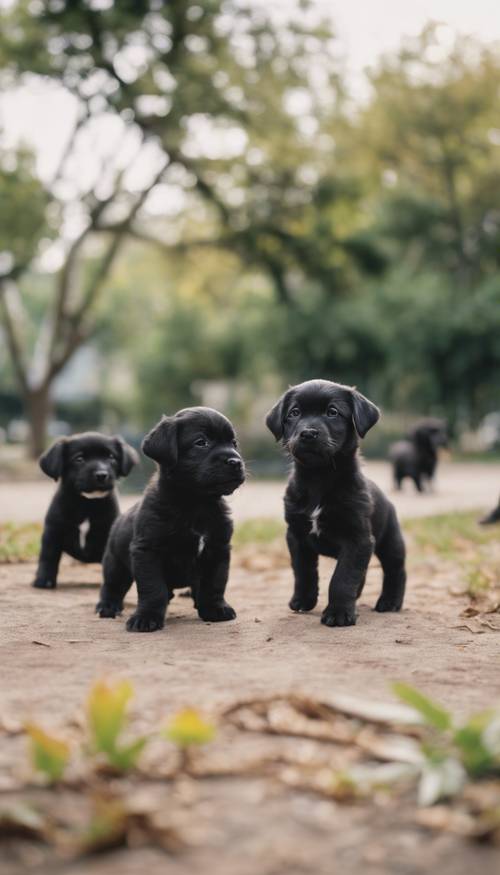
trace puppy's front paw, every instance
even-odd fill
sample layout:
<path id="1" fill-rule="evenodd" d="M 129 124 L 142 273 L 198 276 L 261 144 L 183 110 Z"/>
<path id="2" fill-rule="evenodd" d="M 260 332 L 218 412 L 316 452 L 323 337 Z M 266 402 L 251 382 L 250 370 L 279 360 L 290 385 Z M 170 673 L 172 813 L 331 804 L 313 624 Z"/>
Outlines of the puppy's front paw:
<path id="1" fill-rule="evenodd" d="M 386 596 L 381 595 L 378 600 L 374 609 L 375 611 L 380 612 L 399 612 L 402 607 L 402 598 L 390 598 Z"/>
<path id="2" fill-rule="evenodd" d="M 121 614 L 123 609 L 123 605 L 121 603 L 104 601 L 99 601 L 96 606 L 96 613 L 98 613 L 100 618 L 115 618 L 117 614 Z"/>
<path id="3" fill-rule="evenodd" d="M 314 609 L 317 603 L 318 597 L 318 593 L 305 596 L 293 596 L 289 603 L 289 608 L 295 612 L 308 612 Z"/>
<path id="4" fill-rule="evenodd" d="M 57 585 L 56 579 L 50 579 L 42 577 L 38 577 L 33 581 L 32 586 L 36 588 L 47 589 L 55 589 Z"/>
<path id="5" fill-rule="evenodd" d="M 206 622 L 216 622 L 229 621 L 236 618 L 236 613 L 232 607 L 224 600 L 215 604 L 200 606 L 198 608 L 198 614 L 201 619 Z"/>
<path id="6" fill-rule="evenodd" d="M 164 617 L 161 615 L 153 613 L 142 613 L 136 612 L 127 620 L 126 627 L 129 632 L 152 632 L 163 628 L 164 624 Z"/>
<path id="7" fill-rule="evenodd" d="M 330 627 L 339 626 L 348 626 L 355 625 L 357 617 L 355 609 L 336 609 L 329 606 L 322 612 L 321 623 Z"/>

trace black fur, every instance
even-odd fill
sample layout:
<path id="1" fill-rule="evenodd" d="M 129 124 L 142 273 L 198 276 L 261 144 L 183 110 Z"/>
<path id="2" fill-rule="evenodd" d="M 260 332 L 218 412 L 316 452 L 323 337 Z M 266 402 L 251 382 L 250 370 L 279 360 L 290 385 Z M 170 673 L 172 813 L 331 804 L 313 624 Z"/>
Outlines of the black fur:
<path id="1" fill-rule="evenodd" d="M 393 465 L 393 474 L 395 487 L 400 490 L 403 479 L 407 477 L 413 480 L 418 491 L 423 493 L 425 481 L 431 487 L 437 465 L 438 457 L 438 448 L 448 446 L 448 440 L 446 423 L 438 419 L 429 418 L 420 421 L 410 432 L 406 440 L 399 441 L 390 446 L 389 454 Z"/>
<path id="2" fill-rule="evenodd" d="M 285 518 L 288 526 L 287 539 L 295 580 L 294 593 L 289 605 L 293 611 L 310 611 L 316 606 L 318 595 L 318 555 L 332 556 L 338 560 L 329 586 L 328 603 L 322 615 L 322 623 L 328 626 L 347 626 L 356 623 L 355 603 L 363 588 L 369 562 L 373 551 L 380 560 L 384 574 L 382 591 L 375 608 L 378 612 L 399 611 L 402 607 L 405 588 L 405 547 L 394 507 L 375 484 L 364 477 L 359 467 L 358 440 L 378 421 L 379 412 L 376 406 L 353 388 L 323 380 L 312 380 L 290 388 L 269 413 L 266 422 L 277 440 L 281 441 L 293 459 L 293 467 L 285 495 Z"/>
<path id="3" fill-rule="evenodd" d="M 159 464 L 159 470 L 149 484 L 141 501 L 116 521 L 110 535 L 103 563 L 104 581 L 96 609 L 101 617 L 114 617 L 122 611 L 124 598 L 135 578 L 138 591 L 138 607 L 126 623 L 129 631 L 149 632 L 163 627 L 166 609 L 175 588 L 191 587 L 196 608 L 201 619 L 214 622 L 234 619 L 236 614 L 224 598 L 229 570 L 232 524 L 227 505 L 222 496 L 230 494 L 243 483 L 245 478 L 243 461 L 237 449 L 235 433 L 229 420 L 215 410 L 200 407 L 181 410 L 175 416 L 163 418 L 144 439 L 142 451 Z"/>
<path id="4" fill-rule="evenodd" d="M 119 512 L 115 483 L 118 478 L 129 474 L 131 469 L 138 461 L 137 453 L 120 437 L 108 437 L 92 431 L 57 440 L 41 457 L 39 463 L 43 472 L 60 483 L 46 515 L 37 572 L 33 585 L 38 588 L 52 589 L 56 587 L 59 562 L 63 551 L 83 562 L 101 562 L 106 542 L 111 527 Z M 84 543 L 80 543 L 80 525 L 88 520 L 89 526 Z"/>
<path id="5" fill-rule="evenodd" d="M 479 520 L 481 525 L 487 525 L 495 523 L 500 522 L 500 497 L 497 506 L 490 512 L 486 516 Z"/>

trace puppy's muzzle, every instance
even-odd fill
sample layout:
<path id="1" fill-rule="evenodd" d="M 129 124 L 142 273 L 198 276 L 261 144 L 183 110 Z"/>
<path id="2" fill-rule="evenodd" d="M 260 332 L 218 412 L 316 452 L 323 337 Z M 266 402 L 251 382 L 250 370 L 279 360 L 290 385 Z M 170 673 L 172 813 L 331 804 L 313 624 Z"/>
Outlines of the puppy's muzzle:
<path id="1" fill-rule="evenodd" d="M 314 428 L 306 428 L 301 431 L 299 437 L 300 441 L 306 444 L 310 444 L 318 439 L 319 435 L 318 429 Z"/>
<path id="2" fill-rule="evenodd" d="M 109 469 L 105 467 L 98 467 L 92 473 L 88 482 L 88 486 L 93 488 L 84 491 L 99 491 L 102 493 L 106 493 L 113 489 L 114 485 L 114 479 L 113 475 Z"/>
<path id="3" fill-rule="evenodd" d="M 239 471 L 240 473 L 243 469 L 243 464 L 241 459 L 237 456 L 233 456 L 226 459 L 225 462 L 229 467 L 230 472 L 236 476 Z"/>
<path id="4" fill-rule="evenodd" d="M 102 487 L 109 485 L 111 479 L 109 472 L 105 471 L 99 471 L 94 474 L 96 484 Z"/>

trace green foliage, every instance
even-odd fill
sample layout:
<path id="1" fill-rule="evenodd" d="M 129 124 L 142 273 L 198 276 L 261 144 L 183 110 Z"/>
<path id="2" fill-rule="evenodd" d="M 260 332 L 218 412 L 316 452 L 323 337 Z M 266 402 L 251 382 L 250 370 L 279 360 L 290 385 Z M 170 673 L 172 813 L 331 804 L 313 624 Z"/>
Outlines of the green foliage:
<path id="1" fill-rule="evenodd" d="M 40 547 L 40 541 L 42 528 L 39 523 L 4 523 L 0 525 L 0 563 L 26 562 L 33 561 L 37 558 Z"/>
<path id="2" fill-rule="evenodd" d="M 35 723 L 28 723 L 25 728 L 30 742 L 30 751 L 33 767 L 39 772 L 51 783 L 59 781 L 62 777 L 69 762 L 71 752 L 68 743 L 48 733 Z"/>
<path id="3" fill-rule="evenodd" d="M 22 148 L 15 154 L 3 154 L 0 150 L 0 252 L 9 253 L 14 263 L 29 261 L 33 256 L 40 238 L 49 233 L 45 212 L 49 197 L 42 184 L 35 174 L 33 158 L 27 150 Z"/>
<path id="4" fill-rule="evenodd" d="M 395 683 L 393 689 L 402 701 L 411 706 L 421 714 L 427 724 L 439 730 L 443 731 L 449 729 L 451 724 L 450 714 L 427 698 L 417 690 L 408 685 L 401 683 Z"/>
<path id="5" fill-rule="evenodd" d="M 120 771 L 126 771 L 134 767 L 147 741 L 147 737 L 140 737 L 127 744 L 120 743 L 120 739 L 127 727 L 128 720 L 127 715 L 128 704 L 133 695 L 132 686 L 126 680 L 111 686 L 102 681 L 98 681 L 94 685 L 89 695 L 87 706 L 88 724 L 91 747 L 95 753 L 104 755 L 109 765 Z"/>
<path id="6" fill-rule="evenodd" d="M 478 526 L 477 520 L 478 516 L 477 512 L 465 512 L 444 514 L 405 521 L 404 528 L 415 540 L 420 547 L 431 550 L 445 557 L 472 550 L 476 551 L 479 546 L 497 543 L 499 534 L 493 529 Z"/>
<path id="7" fill-rule="evenodd" d="M 425 725 L 431 730 L 430 735 L 424 737 L 422 748 L 425 759 L 421 772 L 419 795 L 420 803 L 426 805 L 432 804 L 442 798 L 456 795 L 462 788 L 467 778 L 477 779 L 500 774 L 500 713 L 494 710 L 486 711 L 472 716 L 464 723 L 456 723 L 452 714 L 440 705 L 407 684 L 397 683 L 392 687 L 400 699 L 412 707 L 420 714 Z"/>
<path id="8" fill-rule="evenodd" d="M 111 408 L 145 425 L 157 417 L 159 396 L 167 409 L 199 401 L 205 381 L 226 381 L 237 416 L 250 404 L 236 390 L 244 383 L 254 396 L 270 378 L 281 384 L 320 375 L 359 385 L 387 408 L 442 413 L 454 421 L 473 423 L 498 404 L 496 374 L 500 366 L 500 220 L 500 154 L 497 112 L 500 66 L 496 51 L 471 39 L 461 39 L 445 51 L 438 27 L 431 27 L 380 62 L 371 74 L 371 96 L 358 108 L 347 102 L 329 26 L 308 15 L 308 3 L 295 2 L 279 21 L 260 4 L 215 1 L 192 6 L 180 0 L 162 4 L 139 3 L 37 2 L 18 0 L 0 12 L 0 63 L 7 85 L 18 84 L 28 72 L 65 87 L 78 99 L 85 125 L 93 125 L 101 114 L 114 117 L 171 157 L 163 180 L 179 194 L 180 208 L 153 220 L 143 212 L 131 230 L 140 239 L 154 233 L 156 247 L 124 247 L 112 273 L 104 276 L 106 296 L 94 295 L 80 336 L 94 336 L 106 363 L 102 392 Z M 48 193 L 37 179 L 30 157 L 21 150 L 0 172 L 0 249 L 10 252 L 20 264 L 35 253 L 40 240 L 61 227 L 66 206 L 55 188 Z M 28 273 L 20 286 L 27 316 L 23 329 L 27 361 L 51 324 L 60 276 Z M 79 256 L 79 271 L 69 272 L 90 282 L 102 263 L 89 250 Z M 126 366 L 136 390 L 125 398 L 107 374 Z M 71 308 L 82 290 L 74 288 L 54 351 L 64 348 Z M 95 193 L 79 200 L 78 209 L 88 218 L 99 199 Z M 215 145 L 235 140 L 234 151 Z"/>

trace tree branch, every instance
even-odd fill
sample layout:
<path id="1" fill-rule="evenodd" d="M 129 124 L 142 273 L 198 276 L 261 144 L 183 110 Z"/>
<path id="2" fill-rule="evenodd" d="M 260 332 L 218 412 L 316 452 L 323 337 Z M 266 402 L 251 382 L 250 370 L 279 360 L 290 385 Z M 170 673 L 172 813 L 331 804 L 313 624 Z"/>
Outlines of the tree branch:
<path id="1" fill-rule="evenodd" d="M 72 313 L 66 315 L 64 321 L 69 325 L 69 332 L 62 350 L 57 356 L 55 349 L 48 368 L 45 380 L 49 382 L 60 372 L 74 352 L 87 337 L 89 333 L 84 327 L 84 322 L 96 299 L 110 271 L 119 250 L 129 232 L 131 225 L 151 192 L 161 179 L 169 163 L 167 158 L 150 183 L 140 194 L 132 206 L 126 218 L 122 222 L 115 224 L 112 239 L 87 287 L 80 304 Z M 93 215 L 90 223 L 80 237 L 75 241 L 76 251 L 71 252 L 71 257 L 75 259 L 78 251 L 87 236 L 93 231 L 103 231 L 99 226 L 99 219 L 105 207 L 116 195 L 116 189 L 114 193 L 106 202 L 100 202 Z M 66 269 L 67 279 L 65 289 L 70 289 L 70 275 Z"/>
<path id="2" fill-rule="evenodd" d="M 12 290 L 12 283 L 3 279 L 0 282 L 0 304 L 2 315 L 2 320 L 4 327 L 8 346 L 15 373 L 20 386 L 23 393 L 27 393 L 29 389 L 28 373 L 24 357 L 24 352 L 22 348 L 22 343 L 18 335 L 15 324 L 15 319 L 11 311 L 9 300 L 9 294 Z"/>

